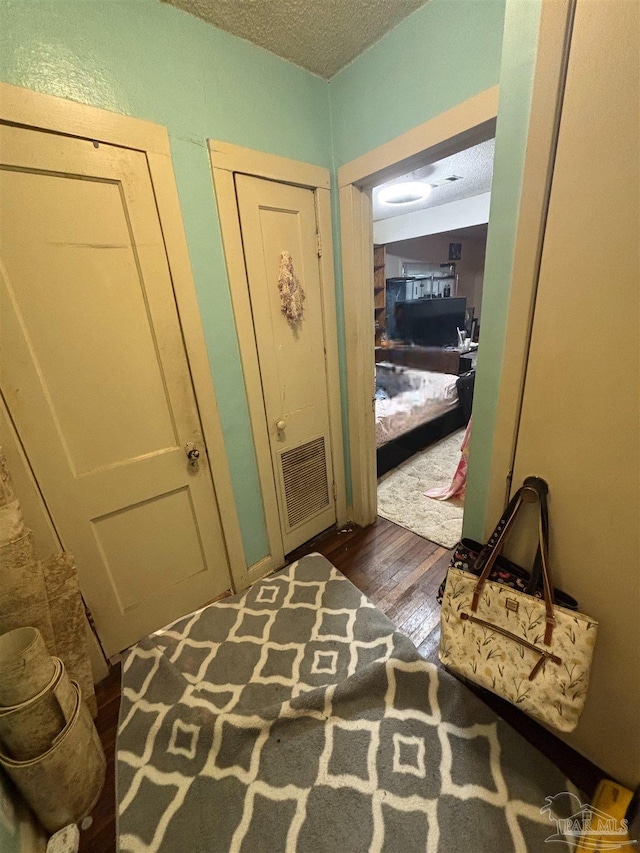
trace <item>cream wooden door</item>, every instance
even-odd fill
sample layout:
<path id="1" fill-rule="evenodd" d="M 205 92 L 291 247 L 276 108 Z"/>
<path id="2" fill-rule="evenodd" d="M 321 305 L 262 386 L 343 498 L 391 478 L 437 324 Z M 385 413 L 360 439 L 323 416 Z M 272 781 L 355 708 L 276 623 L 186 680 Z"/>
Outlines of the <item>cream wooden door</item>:
<path id="1" fill-rule="evenodd" d="M 327 385 L 315 202 L 313 190 L 236 174 L 236 187 L 246 265 L 280 519 L 284 553 L 288 553 L 334 523 L 336 519 L 331 458 Z M 300 324 L 291 327 L 283 313 L 278 283 L 281 255 L 284 251 L 291 255 L 294 270 L 305 292 L 304 313 Z"/>
<path id="2" fill-rule="evenodd" d="M 76 556 L 83 593 L 92 611 L 106 654 L 111 655 L 217 595 L 231 584 L 214 490 L 201 432 L 150 175 L 144 153 L 64 136 L 4 125 L 0 127 L 0 304 L 1 386 L 9 410 L 64 546 Z M 198 468 L 191 467 L 184 450 L 189 441 L 201 452 Z"/>
<path id="3" fill-rule="evenodd" d="M 576 597 L 584 611 L 601 622 L 585 712 L 571 742 L 589 758 L 632 789 L 639 781 L 638 709 L 640 705 L 638 527 L 640 515 L 639 462 L 640 409 L 638 332 L 640 324 L 639 212 L 640 186 L 639 159 L 640 21 L 638 4 L 578 0 L 572 33 L 565 90 L 543 248 L 514 469 L 514 487 L 529 473 L 545 477 L 550 484 L 551 556 L 557 584 Z"/>

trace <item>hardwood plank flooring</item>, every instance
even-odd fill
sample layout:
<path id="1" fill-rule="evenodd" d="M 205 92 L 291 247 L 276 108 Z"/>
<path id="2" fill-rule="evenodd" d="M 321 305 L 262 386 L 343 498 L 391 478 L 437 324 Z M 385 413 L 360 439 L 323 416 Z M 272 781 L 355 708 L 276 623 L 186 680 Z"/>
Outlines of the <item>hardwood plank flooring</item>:
<path id="1" fill-rule="evenodd" d="M 116 849 L 116 833 L 115 818 L 116 812 L 115 789 L 115 747 L 120 703 L 121 683 L 120 664 L 111 668 L 108 677 L 97 685 L 96 692 L 98 707 L 98 715 L 95 722 L 105 753 L 107 761 L 106 781 L 101 797 L 91 815 L 92 821 L 91 826 L 80 833 L 80 853 L 113 853 Z"/>
<path id="2" fill-rule="evenodd" d="M 437 588 L 446 575 L 451 552 L 379 517 L 368 529 L 352 528 L 342 531 L 331 529 L 295 551 L 290 557 L 291 562 L 309 553 L 320 552 L 360 589 L 413 641 L 424 658 L 437 664 L 440 608 L 436 601 Z M 120 669 L 118 665 L 97 688 L 98 716 L 96 723 L 107 757 L 107 777 L 104 792 L 93 813 L 93 825 L 81 833 L 80 853 L 112 853 L 116 850 L 114 757 L 120 695 Z M 460 685 L 462 689 L 470 689 L 559 767 L 582 790 L 590 797 L 604 774 L 601 770 L 513 706 L 481 688 Z"/>

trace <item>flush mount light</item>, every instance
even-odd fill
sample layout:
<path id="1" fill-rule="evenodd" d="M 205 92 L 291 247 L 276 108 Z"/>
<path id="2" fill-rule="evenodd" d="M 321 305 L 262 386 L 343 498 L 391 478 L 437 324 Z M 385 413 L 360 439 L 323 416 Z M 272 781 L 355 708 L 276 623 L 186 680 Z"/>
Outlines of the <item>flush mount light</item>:
<path id="1" fill-rule="evenodd" d="M 412 203 L 426 199 L 431 193 L 431 185 L 427 183 L 414 181 L 415 182 L 404 182 L 385 187 L 379 191 L 378 198 L 383 204 L 403 205 Z"/>

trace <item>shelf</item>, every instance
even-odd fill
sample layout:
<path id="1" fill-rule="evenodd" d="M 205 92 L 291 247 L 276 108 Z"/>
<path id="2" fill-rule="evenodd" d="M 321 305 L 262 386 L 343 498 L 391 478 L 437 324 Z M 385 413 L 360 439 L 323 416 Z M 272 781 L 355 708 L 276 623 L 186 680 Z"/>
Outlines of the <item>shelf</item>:
<path id="1" fill-rule="evenodd" d="M 374 246 L 374 311 L 375 343 L 377 344 L 381 341 L 386 329 L 386 290 L 385 267 L 385 250 L 384 246 Z"/>

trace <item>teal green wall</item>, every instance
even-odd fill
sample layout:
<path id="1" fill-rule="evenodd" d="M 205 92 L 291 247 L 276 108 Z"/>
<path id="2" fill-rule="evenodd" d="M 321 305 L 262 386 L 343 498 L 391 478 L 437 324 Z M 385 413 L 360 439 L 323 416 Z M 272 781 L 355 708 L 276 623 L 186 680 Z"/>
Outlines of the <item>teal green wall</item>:
<path id="1" fill-rule="evenodd" d="M 466 535 L 482 536 L 496 402 L 500 375 L 540 0 L 505 0 L 493 0 L 431 0 L 327 83 L 263 50 L 155 0 L 0 0 L 0 80 L 156 122 L 168 128 L 186 233 L 228 455 L 247 563 L 251 564 L 267 554 L 268 548 L 254 451 L 206 145 L 207 138 L 216 138 L 334 169 L 500 81 L 501 95 L 483 303 L 483 322 L 465 528 Z M 334 193 L 334 212 L 339 345 L 343 384 L 343 406 L 346 411 L 344 336 L 337 200 Z"/>
<path id="2" fill-rule="evenodd" d="M 382 144 L 476 94 L 495 85 L 499 78 L 504 9 L 504 0 L 431 0 L 405 20 L 329 82 L 335 164 L 339 166 Z"/>
<path id="3" fill-rule="evenodd" d="M 480 92 L 500 82 L 505 0 L 431 0 L 332 79 L 329 84 L 334 164 L 335 168 L 371 150 Z M 475 481 L 476 493 L 469 498 L 466 516 L 470 518 L 470 529 L 477 530 L 476 519 L 482 515 L 488 483 L 488 456 L 494 423 L 489 416 L 495 403 L 501 366 L 501 356 L 509 281 L 503 274 L 496 275 L 495 280 L 485 274 L 483 309 L 483 342 L 486 326 L 495 337 L 490 354 L 483 358 L 483 391 L 487 396 L 483 411 L 474 415 L 475 455 L 479 460 Z M 509 201 L 497 205 L 498 215 L 503 215 L 502 232 L 509 229 L 508 216 L 514 213 L 511 201 L 511 173 L 508 168 L 501 183 Z M 343 296 L 342 273 L 338 251 L 336 257 L 336 283 L 339 301 Z M 337 208 L 334 215 L 335 242 L 339 247 L 339 214 Z M 492 242 L 494 261 L 500 268 L 499 242 Z M 344 347 L 344 326 L 342 322 L 339 331 L 341 353 Z M 512 121 L 515 129 L 519 117 L 514 115 Z M 518 0 L 525 7 L 530 0 Z"/>
<path id="4" fill-rule="evenodd" d="M 334 163 L 337 167 L 412 128 L 481 91 L 500 83 L 501 91 L 483 293 L 481 347 L 479 353 L 464 530 L 465 535 L 480 539 L 484 534 L 486 505 L 510 288 L 540 12 L 539 0 L 431 0 L 329 82 Z M 341 270 L 335 270 L 341 293 Z"/>
<path id="5" fill-rule="evenodd" d="M 324 166 L 331 166 L 331 152 L 328 83 L 248 43 L 155 0 L 0 0 L 0 80 L 161 124 L 168 128 L 189 250 L 222 423 L 247 562 L 253 564 L 269 552 L 245 393 L 206 144 L 207 138 L 215 138 Z"/>
<path id="6" fill-rule="evenodd" d="M 487 523 L 498 520 L 486 519 L 485 515 L 493 446 L 493 439 L 509 301 L 514 251 L 525 157 L 541 5 L 541 0 L 507 0 L 500 81 L 500 97 L 496 136 L 495 156 L 483 291 L 481 341 L 478 356 L 464 523 L 464 535 L 481 541 L 485 535 Z"/>

